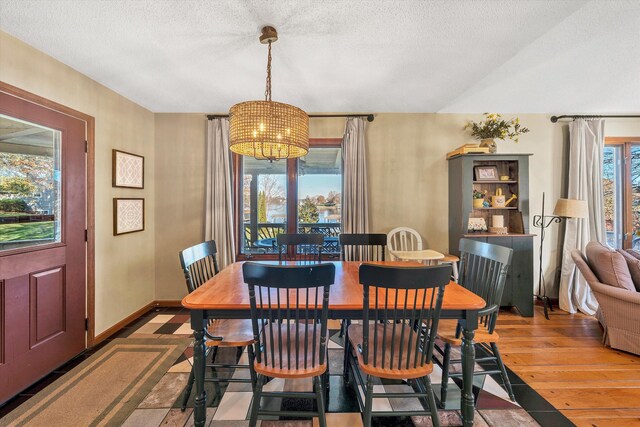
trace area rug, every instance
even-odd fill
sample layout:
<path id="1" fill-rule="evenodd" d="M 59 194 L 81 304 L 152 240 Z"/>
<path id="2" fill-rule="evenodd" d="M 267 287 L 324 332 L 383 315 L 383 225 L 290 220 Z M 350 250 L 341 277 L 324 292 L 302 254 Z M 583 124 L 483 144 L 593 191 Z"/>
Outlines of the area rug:
<path id="1" fill-rule="evenodd" d="M 72 370 L 37 394 L 0 421 L 0 426 L 88 426 L 121 425 L 130 415 L 191 343 L 189 338 L 120 338 L 114 340 Z"/>

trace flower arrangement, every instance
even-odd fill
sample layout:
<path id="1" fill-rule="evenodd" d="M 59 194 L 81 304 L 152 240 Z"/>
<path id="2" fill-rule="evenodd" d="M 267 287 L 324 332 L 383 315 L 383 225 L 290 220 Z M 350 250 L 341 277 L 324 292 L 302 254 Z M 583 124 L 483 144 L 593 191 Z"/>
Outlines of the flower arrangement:
<path id="1" fill-rule="evenodd" d="M 485 197 L 485 193 L 479 191 L 474 189 L 473 192 L 473 199 L 484 199 Z"/>
<path id="2" fill-rule="evenodd" d="M 528 128 L 521 126 L 519 118 L 513 118 L 509 120 L 504 120 L 500 114 L 492 113 L 484 113 L 485 118 L 484 121 L 478 122 L 469 121 L 465 127 L 465 129 L 471 129 L 471 134 L 478 139 L 502 139 L 500 140 L 510 139 L 517 143 L 519 135 L 530 132 Z"/>

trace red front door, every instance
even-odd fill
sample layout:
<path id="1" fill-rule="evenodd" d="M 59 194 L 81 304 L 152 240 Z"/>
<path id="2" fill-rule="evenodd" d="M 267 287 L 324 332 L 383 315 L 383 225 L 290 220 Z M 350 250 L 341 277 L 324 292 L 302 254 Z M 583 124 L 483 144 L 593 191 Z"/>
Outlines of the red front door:
<path id="1" fill-rule="evenodd" d="M 85 122 L 0 91 L 0 404 L 78 354 L 85 349 L 86 271 L 85 232 L 86 224 L 86 189 Z"/>

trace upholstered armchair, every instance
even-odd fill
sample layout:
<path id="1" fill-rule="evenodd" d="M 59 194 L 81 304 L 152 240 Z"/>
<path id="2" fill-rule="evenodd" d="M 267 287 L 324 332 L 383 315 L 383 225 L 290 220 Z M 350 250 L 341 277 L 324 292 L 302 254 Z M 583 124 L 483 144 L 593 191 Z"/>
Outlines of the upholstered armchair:
<path id="1" fill-rule="evenodd" d="M 580 251 L 574 250 L 571 255 L 579 270 L 582 274 L 593 292 L 600 306 L 599 310 L 600 314 L 599 319 L 603 323 L 604 331 L 603 343 L 613 348 L 640 355 L 640 292 L 630 290 L 610 284 L 602 283 L 595 274 Z"/>

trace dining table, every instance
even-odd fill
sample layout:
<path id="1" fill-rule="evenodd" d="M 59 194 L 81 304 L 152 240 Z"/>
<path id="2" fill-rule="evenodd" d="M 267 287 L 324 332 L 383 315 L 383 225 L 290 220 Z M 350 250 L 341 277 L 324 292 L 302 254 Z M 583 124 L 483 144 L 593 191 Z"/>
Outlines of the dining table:
<path id="1" fill-rule="evenodd" d="M 248 287 L 243 280 L 242 267 L 243 261 L 230 264 L 194 291 L 183 298 L 182 305 L 190 310 L 191 326 L 194 332 L 194 366 L 196 394 L 194 413 L 194 425 L 200 427 L 204 427 L 206 420 L 206 392 L 204 386 L 206 360 L 204 336 L 209 319 L 251 319 Z M 474 414 L 473 377 L 475 355 L 473 340 L 475 331 L 478 327 L 478 311 L 484 308 L 486 304 L 482 298 L 453 281 L 446 285 L 442 305 L 441 318 L 458 319 L 462 327 L 462 374 L 463 384 L 460 409 L 464 426 L 472 426 Z M 332 261 L 336 268 L 335 279 L 330 291 L 328 313 L 330 319 L 361 320 L 363 315 L 363 288 L 359 281 L 358 271 L 362 262 L 352 261 Z M 423 266 L 423 264 L 398 261 L 372 262 L 376 264 L 402 266 Z M 277 261 L 260 261 L 271 264 L 283 264 Z M 286 262 L 286 264 L 295 264 L 295 262 Z"/>

